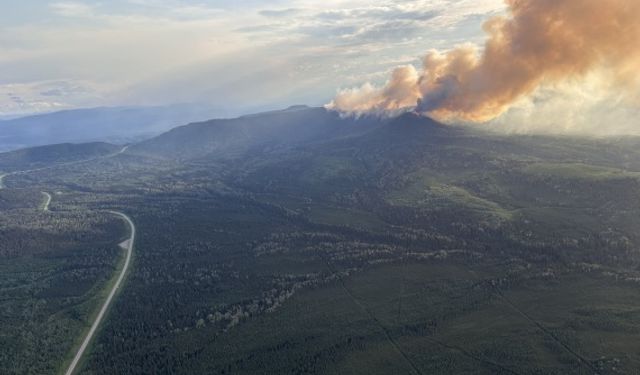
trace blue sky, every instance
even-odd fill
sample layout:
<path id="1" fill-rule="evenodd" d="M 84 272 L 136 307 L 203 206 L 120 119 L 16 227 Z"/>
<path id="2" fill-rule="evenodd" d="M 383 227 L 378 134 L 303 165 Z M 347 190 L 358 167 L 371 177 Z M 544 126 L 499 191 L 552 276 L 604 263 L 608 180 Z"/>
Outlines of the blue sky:
<path id="1" fill-rule="evenodd" d="M 194 102 L 237 110 L 261 106 L 283 106 L 300 103 L 318 105 L 328 102 L 339 88 L 357 86 L 366 81 L 382 83 L 393 67 L 404 64 L 420 65 L 420 57 L 429 49 L 446 49 L 465 42 L 481 43 L 484 36 L 481 30 L 483 20 L 504 10 L 503 0 L 401 0 L 379 1 L 344 0 L 206 1 L 150 0 L 70 1 L 22 0 L 3 2 L 0 6 L 0 116 L 48 111 L 59 109 L 108 105 L 151 105 Z"/>

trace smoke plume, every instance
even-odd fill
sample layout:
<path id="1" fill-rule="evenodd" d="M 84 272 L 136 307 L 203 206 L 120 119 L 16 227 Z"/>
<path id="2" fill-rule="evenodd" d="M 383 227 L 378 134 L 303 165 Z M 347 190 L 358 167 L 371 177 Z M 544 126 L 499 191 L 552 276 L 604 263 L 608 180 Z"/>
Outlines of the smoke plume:
<path id="1" fill-rule="evenodd" d="M 359 88 L 341 91 L 327 107 L 342 112 L 356 114 L 374 113 L 383 114 L 412 109 L 444 121 L 486 122 L 499 116 L 509 109 L 517 100 L 530 95 L 542 87 L 582 79 L 597 70 L 604 72 L 609 87 L 631 93 L 638 88 L 640 73 L 640 0 L 505 0 L 508 7 L 507 15 L 490 18 L 483 26 L 488 36 L 482 51 L 473 45 L 465 45 L 446 52 L 430 51 L 423 59 L 423 70 L 419 73 L 412 65 L 397 68 L 385 86 L 380 88 L 367 84 Z"/>

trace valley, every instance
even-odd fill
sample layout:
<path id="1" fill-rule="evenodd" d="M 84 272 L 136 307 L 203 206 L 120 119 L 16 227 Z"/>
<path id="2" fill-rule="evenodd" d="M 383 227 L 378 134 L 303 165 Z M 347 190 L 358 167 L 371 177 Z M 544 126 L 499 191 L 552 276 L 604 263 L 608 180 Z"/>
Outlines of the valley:
<path id="1" fill-rule="evenodd" d="M 396 118 L 345 118 L 321 108 L 298 107 L 257 115 L 188 125 L 128 147 L 98 144 L 0 155 L 2 173 L 37 169 L 37 173 L 12 173 L 0 191 L 4 242 L 0 265 L 9 277 L 0 288 L 2 322 L 45 324 L 49 320 L 72 321 L 72 331 L 61 333 L 30 327 L 28 339 L 13 332 L 2 336 L 2 345 L 45 346 L 65 342 L 66 353 L 75 353 L 74 342 L 94 320 L 88 318 L 105 298 L 104 287 L 118 274 L 110 299 L 127 271 L 126 281 L 112 300 L 90 345 L 83 345 L 84 360 L 76 360 L 78 374 L 203 374 L 388 374 L 607 374 L 632 373 L 640 364 L 637 354 L 640 306 L 638 232 L 640 205 L 640 141 L 497 135 L 463 127 L 450 127 L 410 113 Z M 39 359 L 49 367 L 28 367 L 41 353 L 21 351 L 23 358 L 8 368 L 9 357 L 0 358 L 0 366 L 9 373 L 40 373 L 42 368 L 67 369 L 52 356 Z M 126 212 L 135 234 L 135 261 L 128 267 L 132 241 L 123 267 L 118 245 L 130 231 L 121 219 L 105 211 Z M 54 196 L 54 212 L 42 212 L 43 191 Z M 56 240 L 56 231 L 64 230 L 67 241 Z M 42 244 L 60 244 L 42 254 Z M 15 238 L 30 238 L 28 243 L 15 243 Z M 28 311 L 40 312 L 27 321 Z"/>
<path id="2" fill-rule="evenodd" d="M 69 375 L 74 374 L 78 365 L 82 359 L 85 351 L 92 340 L 107 311 L 110 306 L 115 295 L 121 285 L 128 270 L 131 259 L 135 238 L 135 226 L 129 217 L 122 213 L 110 211 L 109 213 L 119 217 L 125 221 L 131 230 L 131 237 L 119 245 L 127 252 L 123 264 L 112 286 L 108 285 L 110 288 L 102 306 L 97 313 L 83 341 L 65 373 Z M 2 181 L 7 177 L 22 174 L 35 173 L 45 170 L 61 166 L 68 166 L 116 156 L 126 151 L 127 145 L 118 152 L 95 157 L 90 159 L 83 159 L 75 160 L 23 171 L 15 171 L 0 176 L 0 189 L 4 188 Z M 41 212 L 49 212 L 49 207 L 53 198 L 50 193 L 42 191 L 41 193 L 44 198 L 44 202 L 40 206 Z M 50 366 L 54 363 L 47 363 L 45 358 L 45 365 Z M 95 314 L 89 310 L 88 313 L 92 316 Z M 71 339 L 72 342 L 76 340 Z"/>

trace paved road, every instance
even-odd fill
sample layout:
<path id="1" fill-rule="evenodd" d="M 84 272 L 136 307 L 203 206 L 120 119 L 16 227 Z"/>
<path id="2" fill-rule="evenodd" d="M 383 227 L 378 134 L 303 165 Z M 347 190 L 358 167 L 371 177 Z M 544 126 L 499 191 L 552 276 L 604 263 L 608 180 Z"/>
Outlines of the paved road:
<path id="1" fill-rule="evenodd" d="M 42 192 L 42 193 L 45 197 L 45 201 L 43 207 L 43 211 L 47 212 L 48 210 L 49 212 L 49 206 L 51 202 L 52 198 L 52 196 L 47 192 Z"/>
<path id="2" fill-rule="evenodd" d="M 98 327 L 102 321 L 106 312 L 110 306 L 117 291 L 120 286 L 129 267 L 136 235 L 136 229 L 132 220 L 124 213 L 113 211 L 109 211 L 110 213 L 118 216 L 125 220 L 128 224 L 130 226 L 131 234 L 129 239 L 123 243 L 126 247 L 127 254 L 124 266 L 122 270 L 96 318 L 65 374 L 66 375 L 72 375 L 88 346 L 95 334 Z"/>
<path id="3" fill-rule="evenodd" d="M 0 174 L 0 189 L 4 189 L 4 178 L 8 177 L 8 176 L 24 174 L 45 170 L 51 169 L 59 167 L 79 164 L 98 160 L 111 158 L 117 156 L 126 152 L 130 145 L 127 145 L 117 152 L 108 155 L 95 157 L 93 158 L 74 161 L 63 163 L 56 164 L 49 166 L 34 169 L 19 171 L 11 172 L 3 174 Z"/>
<path id="4" fill-rule="evenodd" d="M 69 366 L 65 374 L 70 375 L 74 373 L 88 346 L 94 336 L 108 309 L 111 305 L 115 295 L 121 285 L 129 267 L 135 240 L 136 230 L 134 223 L 126 214 L 114 211 L 109 211 L 109 213 L 118 216 L 127 222 L 130 228 L 131 234 L 129 239 L 120 245 L 127 251 L 124 265 L 113 287 L 110 291 L 89 331 L 84 339 L 73 360 Z M 4 174 L 0 174 L 0 189 L 5 188 L 3 181 L 6 177 L 14 175 L 24 174 L 66 166 L 84 163 L 101 159 L 105 159 L 117 156 L 124 153 L 130 146 L 125 146 L 120 150 L 112 154 L 93 158 L 64 163 L 33 169 L 21 171 L 17 171 Z M 44 211 L 48 211 L 52 196 L 46 192 L 42 192 L 46 199 L 43 208 Z"/>

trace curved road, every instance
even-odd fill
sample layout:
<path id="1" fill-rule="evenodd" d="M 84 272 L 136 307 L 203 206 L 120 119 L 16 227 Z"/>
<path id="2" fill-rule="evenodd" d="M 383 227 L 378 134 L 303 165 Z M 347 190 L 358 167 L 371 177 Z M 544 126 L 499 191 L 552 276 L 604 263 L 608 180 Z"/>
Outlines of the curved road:
<path id="1" fill-rule="evenodd" d="M 115 295 L 122 283 L 130 264 L 132 254 L 136 235 L 136 227 L 132 220 L 124 213 L 113 211 L 108 212 L 121 218 L 126 221 L 130 228 L 131 234 L 128 240 L 120 244 L 127 252 L 124 265 L 113 287 L 110 291 L 89 331 L 84 339 L 73 360 L 64 375 L 70 375 L 74 373 L 83 355 L 94 336 L 108 309 L 111 305 Z M 0 190 L 5 188 L 3 181 L 5 177 L 51 169 L 58 167 L 78 164 L 101 159 L 105 159 L 117 156 L 124 153 L 130 146 L 127 145 L 117 152 L 103 156 L 53 165 L 29 170 L 9 172 L 10 173 L 0 174 Z M 43 208 L 44 211 L 48 211 L 52 196 L 46 192 L 42 192 L 46 199 Z"/>
<path id="2" fill-rule="evenodd" d="M 127 145 L 120 150 L 114 153 L 102 156 L 92 158 L 73 161 L 61 163 L 43 167 L 27 170 L 10 172 L 8 173 L 0 174 L 0 189 L 5 188 L 3 180 L 6 177 L 14 175 L 26 174 L 28 173 L 51 169 L 63 166 L 75 165 L 93 161 L 115 157 L 122 154 L 131 146 Z"/>
<path id="3" fill-rule="evenodd" d="M 47 212 L 49 211 L 49 207 L 52 199 L 52 196 L 47 192 L 42 192 L 45 198 L 45 201 L 43 207 L 43 211 Z"/>
<path id="4" fill-rule="evenodd" d="M 121 245 L 126 248 L 127 252 L 125 263 L 122 270 L 109 294 L 90 329 L 67 370 L 65 375 L 72 375 L 90 342 L 94 336 L 97 329 L 103 319 L 106 312 L 110 306 L 117 291 L 120 286 L 129 267 L 136 235 L 136 228 L 132 220 L 124 213 L 113 211 L 109 211 L 109 213 L 119 216 L 127 222 L 130 227 L 131 233 L 130 238 Z"/>

